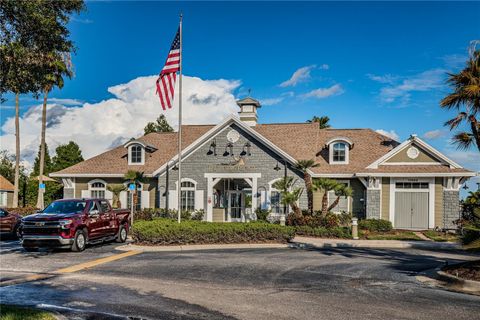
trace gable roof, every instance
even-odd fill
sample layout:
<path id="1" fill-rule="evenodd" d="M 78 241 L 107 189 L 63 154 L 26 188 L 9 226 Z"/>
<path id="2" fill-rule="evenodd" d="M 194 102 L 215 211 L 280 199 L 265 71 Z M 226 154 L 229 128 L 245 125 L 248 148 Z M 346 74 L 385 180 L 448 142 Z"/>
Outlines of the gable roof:
<path id="1" fill-rule="evenodd" d="M 394 140 L 371 129 L 319 129 L 318 123 L 301 123 L 261 124 L 251 127 L 242 122 L 235 116 L 230 116 L 217 125 L 182 125 L 182 140 L 183 148 L 182 155 L 187 154 L 228 126 L 234 123 L 276 152 L 283 158 L 292 163 L 298 160 L 313 159 L 321 165 L 310 170 L 313 177 L 330 176 L 353 176 L 358 173 L 364 174 L 410 172 L 416 171 L 420 173 L 424 172 L 447 173 L 458 174 L 469 171 L 462 168 L 436 150 L 431 152 L 447 161 L 451 165 L 413 166 L 403 166 L 381 165 L 388 157 L 407 145 L 408 140 L 401 144 Z M 178 132 L 151 133 L 134 140 L 157 149 L 152 152 L 145 153 L 145 165 L 127 165 L 128 150 L 123 145 L 50 175 L 60 177 L 82 176 L 87 177 L 121 177 L 129 170 L 144 172 L 145 176 L 153 176 L 159 174 L 165 168 L 167 161 L 177 159 Z M 339 165 L 329 164 L 329 151 L 327 143 L 338 138 L 347 139 L 352 143 L 349 152 L 349 163 Z M 425 144 L 428 150 L 435 150 L 420 139 L 420 143 Z M 376 168 L 370 167 L 376 163 Z"/>
<path id="2" fill-rule="evenodd" d="M 4 177 L 0 175 L 0 190 L 3 191 L 14 191 L 14 185 Z"/>

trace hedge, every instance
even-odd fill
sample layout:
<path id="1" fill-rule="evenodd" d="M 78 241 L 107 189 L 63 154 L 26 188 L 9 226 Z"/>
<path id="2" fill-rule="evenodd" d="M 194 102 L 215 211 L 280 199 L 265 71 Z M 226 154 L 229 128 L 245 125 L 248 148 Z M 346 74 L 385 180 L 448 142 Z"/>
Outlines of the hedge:
<path id="1" fill-rule="evenodd" d="M 183 221 L 180 223 L 174 220 L 158 218 L 148 221 L 138 221 L 134 223 L 132 230 L 132 236 L 135 241 L 140 244 L 155 245 L 182 245 L 182 244 L 245 243 L 276 242 L 285 243 L 292 239 L 295 235 L 295 229 L 291 227 L 286 227 L 278 225 L 261 222 L 239 223 L 218 223 L 199 221 Z"/>
<path id="2" fill-rule="evenodd" d="M 334 227 L 330 228 L 320 227 L 299 226 L 295 227 L 296 231 L 296 235 L 302 236 L 306 236 L 326 238 L 334 238 L 351 239 L 351 233 L 350 228 L 346 227 Z"/>
<path id="3" fill-rule="evenodd" d="M 358 224 L 360 230 L 367 230 L 373 232 L 388 232 L 392 230 L 393 229 L 392 224 L 390 221 L 381 219 L 367 219 L 363 220 L 360 220 Z"/>

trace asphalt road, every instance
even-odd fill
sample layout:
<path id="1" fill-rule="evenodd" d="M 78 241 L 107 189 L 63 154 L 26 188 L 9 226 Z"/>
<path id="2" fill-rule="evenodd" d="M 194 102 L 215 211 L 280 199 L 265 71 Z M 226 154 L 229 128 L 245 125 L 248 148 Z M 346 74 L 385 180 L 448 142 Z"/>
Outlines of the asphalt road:
<path id="1" fill-rule="evenodd" d="M 85 270 L 44 280 L 0 288 L 0 297 L 3 303 L 47 304 L 91 312 L 102 312 L 104 318 L 114 318 L 113 314 L 142 319 L 372 319 L 476 319 L 480 311 L 480 297 L 446 291 L 428 286 L 417 281 L 415 276 L 426 270 L 441 265 L 447 260 L 451 263 L 478 258 L 461 254 L 411 250 L 389 250 L 353 249 L 322 250 L 272 249 L 144 253 L 107 263 Z M 54 252 L 24 253 L 14 241 L 0 244 L 0 276 L 10 272 L 47 272 L 70 265 L 115 254 L 115 244 L 111 244 L 89 248 L 84 253 Z M 84 313 L 86 319 L 90 314 Z"/>

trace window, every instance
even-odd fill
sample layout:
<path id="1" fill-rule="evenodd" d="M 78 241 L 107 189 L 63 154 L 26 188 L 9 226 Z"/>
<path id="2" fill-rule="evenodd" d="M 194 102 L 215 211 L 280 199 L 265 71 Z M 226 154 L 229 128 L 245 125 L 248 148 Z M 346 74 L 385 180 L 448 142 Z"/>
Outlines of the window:
<path id="1" fill-rule="evenodd" d="M 429 183 L 427 182 L 397 182 L 395 186 L 396 186 L 397 189 L 428 189 L 429 187 Z"/>
<path id="2" fill-rule="evenodd" d="M 105 198 L 106 185 L 104 183 L 100 182 L 97 181 L 90 184 L 90 197 L 93 198 Z"/>
<path id="3" fill-rule="evenodd" d="M 138 145 L 132 145 L 130 151 L 130 163 L 133 164 L 141 164 L 143 163 L 143 159 L 142 154 L 143 154 L 143 150 L 142 146 Z"/>
<path id="4" fill-rule="evenodd" d="M 107 201 L 102 201 L 101 200 L 100 205 L 102 212 L 108 212 L 109 210 L 109 206 Z"/>
<path id="5" fill-rule="evenodd" d="M 333 146 L 333 154 L 332 158 L 333 162 L 346 162 L 346 144 L 344 143 L 335 143 Z"/>
<path id="6" fill-rule="evenodd" d="M 272 190 L 271 192 L 270 205 L 270 209 L 272 213 L 277 214 L 281 214 L 283 211 L 283 206 L 281 203 L 281 194 L 280 192 L 276 190 Z"/>
<path id="7" fill-rule="evenodd" d="M 189 181 L 185 181 L 181 183 L 181 209 L 182 211 L 193 212 L 195 209 L 195 184 Z"/>

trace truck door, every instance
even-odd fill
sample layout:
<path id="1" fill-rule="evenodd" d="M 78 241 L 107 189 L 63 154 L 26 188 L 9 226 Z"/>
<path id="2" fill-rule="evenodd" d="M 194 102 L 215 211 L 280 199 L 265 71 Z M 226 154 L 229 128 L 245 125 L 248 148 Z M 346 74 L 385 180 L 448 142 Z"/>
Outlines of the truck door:
<path id="1" fill-rule="evenodd" d="M 114 213 L 113 213 L 109 204 L 107 200 L 102 200 L 98 203 L 100 203 L 100 208 L 102 212 L 103 228 L 103 236 L 111 236 L 115 234 L 116 232 L 116 222 Z"/>
<path id="2" fill-rule="evenodd" d="M 91 201 L 89 206 L 88 215 L 88 223 L 89 237 L 90 239 L 94 239 L 102 237 L 103 230 L 104 226 L 104 222 L 102 218 L 101 211 L 97 202 L 98 201 Z"/>

